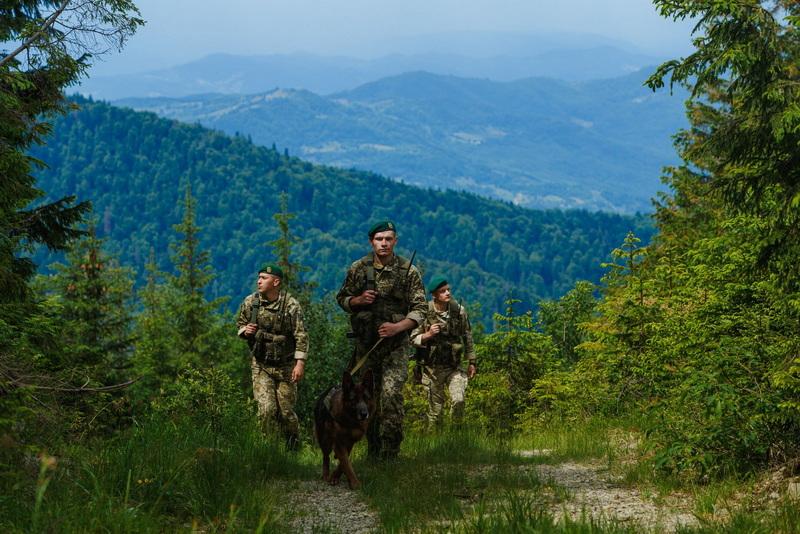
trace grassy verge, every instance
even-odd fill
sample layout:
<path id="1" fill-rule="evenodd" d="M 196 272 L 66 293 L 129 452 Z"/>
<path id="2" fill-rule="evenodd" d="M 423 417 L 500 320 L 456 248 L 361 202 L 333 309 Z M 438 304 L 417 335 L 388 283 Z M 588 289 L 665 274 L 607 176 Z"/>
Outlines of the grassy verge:
<path id="1" fill-rule="evenodd" d="M 313 477 L 309 463 L 286 453 L 281 444 L 264 440 L 251 418 L 243 417 L 237 421 L 225 421 L 221 427 L 187 418 L 177 421 L 153 417 L 124 435 L 95 448 L 68 449 L 58 458 L 42 457 L 43 467 L 35 483 L 23 481 L 16 482 L 16 495 L 1 502 L 0 526 L 6 531 L 59 531 L 157 532 L 202 530 L 208 532 L 265 531 L 280 532 L 285 526 L 283 486 L 295 479 Z"/>

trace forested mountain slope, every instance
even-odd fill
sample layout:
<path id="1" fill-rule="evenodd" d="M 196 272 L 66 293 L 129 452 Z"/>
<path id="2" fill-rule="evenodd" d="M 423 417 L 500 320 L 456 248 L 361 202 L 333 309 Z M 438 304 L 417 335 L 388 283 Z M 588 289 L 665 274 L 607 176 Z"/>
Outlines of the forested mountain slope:
<path id="1" fill-rule="evenodd" d="M 574 83 L 538 77 L 506 82 L 413 72 L 382 79 L 336 95 L 322 96 L 303 90 L 281 89 L 250 95 L 198 95 L 181 98 L 127 99 L 117 103 L 187 122 L 194 122 L 232 134 L 248 134 L 258 145 L 287 147 L 291 153 L 317 163 L 371 170 L 418 186 L 461 189 L 530 207 L 599 209 L 633 213 L 651 210 L 650 199 L 660 187 L 659 178 L 662 166 L 677 162 L 671 143 L 671 135 L 685 124 L 682 90 L 653 92 L 642 85 L 649 69 L 620 78 Z"/>
<path id="2" fill-rule="evenodd" d="M 297 215 L 292 225 L 299 260 L 311 268 L 305 278 L 318 284 L 320 293 L 337 289 L 350 262 L 368 252 L 367 229 L 371 222 L 388 216 L 399 224 L 399 249 L 404 256 L 417 249 L 417 263 L 429 277 L 435 272 L 447 273 L 461 299 L 482 304 L 485 318 L 501 308 L 510 293 L 532 305 L 538 298 L 559 296 L 579 279 L 597 279 L 601 272 L 600 264 L 631 229 L 647 238 L 650 231 L 647 219 L 581 211 L 535 211 L 465 193 L 421 189 L 387 179 L 375 174 L 316 165 L 255 145 L 241 137 L 230 137 L 216 132 L 101 103 L 80 100 L 81 110 L 57 121 L 50 141 L 33 152 L 50 166 L 39 174 L 40 186 L 54 197 L 70 193 L 93 201 L 101 235 L 110 237 L 110 246 L 118 251 L 124 264 L 134 265 L 141 277 L 152 247 L 158 263 L 166 269 L 170 241 L 175 239 L 171 226 L 180 221 L 182 197 L 189 181 L 198 200 L 197 219 L 202 228 L 200 245 L 209 250 L 218 276 L 213 286 L 214 296 L 229 295 L 236 301 L 251 290 L 258 265 L 271 258 L 270 242 L 279 236 L 272 216 L 279 208 L 279 192 L 288 192 L 289 210 Z"/>

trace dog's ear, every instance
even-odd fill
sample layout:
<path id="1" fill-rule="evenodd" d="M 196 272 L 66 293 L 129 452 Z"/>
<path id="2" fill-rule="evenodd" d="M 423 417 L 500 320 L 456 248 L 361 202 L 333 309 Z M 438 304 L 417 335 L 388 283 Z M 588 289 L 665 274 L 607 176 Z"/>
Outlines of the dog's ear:
<path id="1" fill-rule="evenodd" d="M 367 370 L 362 378 L 361 383 L 369 392 L 374 392 L 374 383 L 373 374 L 371 369 Z"/>
<path id="2" fill-rule="evenodd" d="M 342 379 L 342 383 L 343 389 L 347 391 L 348 390 L 352 389 L 353 385 L 353 381 L 352 376 L 349 371 L 345 370 L 343 373 Z"/>

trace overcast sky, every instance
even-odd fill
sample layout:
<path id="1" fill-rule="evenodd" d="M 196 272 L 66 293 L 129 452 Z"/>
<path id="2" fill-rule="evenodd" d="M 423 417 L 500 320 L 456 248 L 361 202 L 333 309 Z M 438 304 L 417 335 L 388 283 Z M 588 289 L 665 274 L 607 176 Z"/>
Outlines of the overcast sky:
<path id="1" fill-rule="evenodd" d="M 131 40 L 121 54 L 111 53 L 95 68 L 95 74 L 142 71 L 186 62 L 217 52 L 249 55 L 300 52 L 368 58 L 395 52 L 413 36 L 472 31 L 531 33 L 591 33 L 630 43 L 643 52 L 659 56 L 672 56 L 689 51 L 691 26 L 688 22 L 678 23 L 659 17 L 650 0 L 256 0 L 135 0 L 147 24 Z"/>

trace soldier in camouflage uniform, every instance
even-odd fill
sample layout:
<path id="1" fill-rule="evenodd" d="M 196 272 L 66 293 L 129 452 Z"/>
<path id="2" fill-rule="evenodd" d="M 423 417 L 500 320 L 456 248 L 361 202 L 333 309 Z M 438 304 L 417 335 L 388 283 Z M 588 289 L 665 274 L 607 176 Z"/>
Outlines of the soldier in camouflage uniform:
<path id="1" fill-rule="evenodd" d="M 294 410 L 297 394 L 297 383 L 303 378 L 308 348 L 308 338 L 304 323 L 302 310 L 297 300 L 280 287 L 284 273 L 278 265 L 265 265 L 259 272 L 257 282 L 257 292 L 246 297 L 240 306 L 237 319 L 238 335 L 247 341 L 251 352 L 251 366 L 254 397 L 258 406 L 258 416 L 265 429 L 276 421 L 284 434 L 288 448 L 292 450 L 298 447 L 299 425 L 298 418 Z"/>
<path id="2" fill-rule="evenodd" d="M 351 265 L 341 288 L 336 297 L 338 304 L 349 314 L 355 340 L 355 348 L 351 367 L 374 347 L 364 365 L 365 369 L 372 369 L 378 393 L 378 408 L 370 423 L 367 433 L 369 457 L 391 459 L 397 456 L 403 437 L 403 388 L 408 376 L 408 355 L 409 347 L 408 332 L 422 322 L 426 308 L 424 289 L 419 272 L 408 260 L 394 254 L 394 248 L 397 242 L 396 226 L 390 221 L 383 221 L 373 226 L 368 233 L 372 252 Z"/>
<path id="3" fill-rule="evenodd" d="M 438 276 L 432 279 L 428 287 L 433 298 L 428 303 L 425 319 L 411 334 L 412 342 L 417 349 L 415 375 L 428 389 L 429 406 L 427 415 L 429 428 L 433 428 L 440 422 L 442 410 L 445 400 L 445 388 L 449 392 L 451 404 L 451 417 L 454 423 L 459 423 L 463 420 L 464 400 L 468 380 L 476 374 L 476 357 L 469 320 L 465 308 L 453 300 L 449 284 L 444 277 Z M 460 366 L 464 355 L 469 363 L 466 371 Z"/>

